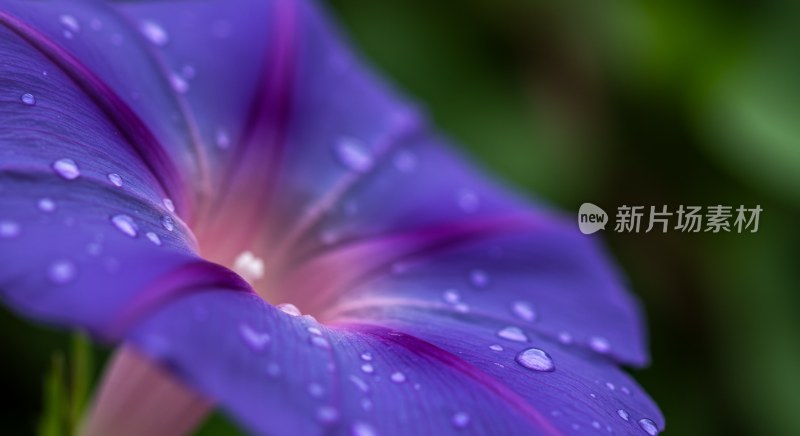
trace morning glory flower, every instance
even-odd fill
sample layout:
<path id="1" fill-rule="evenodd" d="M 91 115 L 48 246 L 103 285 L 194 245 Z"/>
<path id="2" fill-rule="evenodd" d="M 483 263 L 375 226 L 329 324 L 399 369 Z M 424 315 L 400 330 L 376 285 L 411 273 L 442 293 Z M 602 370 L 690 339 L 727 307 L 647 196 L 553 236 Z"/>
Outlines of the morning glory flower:
<path id="1" fill-rule="evenodd" d="M 0 297 L 5 305 L 33 321 L 87 331 L 95 340 L 118 347 L 82 429 L 87 434 L 176 434 L 192 430 L 213 407 L 223 411 L 247 431 L 259 434 L 527 434 L 657 434 L 665 425 L 657 406 L 621 367 L 647 364 L 646 337 L 638 306 L 594 238 L 585 236 L 558 214 L 502 188 L 471 165 L 425 119 L 419 110 L 363 65 L 347 47 L 320 6 L 311 1 L 93 2 L 4 0 L 0 8 Z"/>

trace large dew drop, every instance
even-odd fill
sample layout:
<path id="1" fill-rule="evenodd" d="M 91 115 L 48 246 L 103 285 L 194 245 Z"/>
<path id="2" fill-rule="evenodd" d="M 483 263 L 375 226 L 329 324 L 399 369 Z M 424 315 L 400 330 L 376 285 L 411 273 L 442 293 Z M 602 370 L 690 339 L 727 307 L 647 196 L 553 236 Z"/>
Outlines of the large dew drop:
<path id="1" fill-rule="evenodd" d="M 64 27 L 69 31 L 73 33 L 76 33 L 80 31 L 80 24 L 74 16 L 66 14 L 64 14 L 59 17 L 59 20 Z"/>
<path id="2" fill-rule="evenodd" d="M 244 278 L 249 281 L 253 281 L 261 279 L 264 274 L 264 263 L 262 259 L 255 256 L 251 251 L 245 251 L 235 258 L 233 269 Z"/>
<path id="3" fill-rule="evenodd" d="M 75 161 L 71 159 L 67 158 L 63 158 L 56 161 L 51 165 L 56 174 L 64 179 L 69 180 L 74 180 L 80 176 L 80 171 Z"/>
<path id="4" fill-rule="evenodd" d="M 284 304 L 280 304 L 275 307 L 287 314 L 293 316 L 299 316 L 301 315 L 301 311 L 294 305 L 290 303 L 286 303 Z"/>
<path id="5" fill-rule="evenodd" d="M 369 424 L 365 422 L 361 421 L 357 421 L 352 424 L 351 430 L 351 436 L 377 436 L 376 430 Z"/>
<path id="6" fill-rule="evenodd" d="M 141 33 L 152 43 L 158 46 L 162 46 L 166 45 L 169 41 L 169 36 L 165 30 L 159 24 L 149 20 L 146 20 L 141 23 L 140 28 Z"/>
<path id="7" fill-rule="evenodd" d="M 42 198 L 37 201 L 37 207 L 43 212 L 51 212 L 55 211 L 56 207 L 55 203 L 52 199 L 48 198 Z"/>
<path id="8" fill-rule="evenodd" d="M 638 420 L 639 426 L 647 433 L 652 436 L 658 435 L 659 431 L 656 425 L 652 420 L 645 418 Z"/>
<path id="9" fill-rule="evenodd" d="M 370 170 L 373 164 L 373 158 L 369 149 L 361 142 L 353 138 L 347 137 L 342 137 L 334 144 L 334 150 L 336 158 L 343 166 L 352 171 L 359 172 L 366 172 Z"/>
<path id="10" fill-rule="evenodd" d="M 29 105 L 33 105 L 36 103 L 36 99 L 34 95 L 30 93 L 24 93 L 20 98 L 21 101 L 25 104 L 31 106 Z"/>
<path id="11" fill-rule="evenodd" d="M 533 305 L 527 302 L 523 301 L 517 301 L 512 304 L 512 312 L 519 318 L 525 321 L 531 322 L 536 320 L 537 315 Z"/>
<path id="12" fill-rule="evenodd" d="M 147 238 L 149 240 L 154 244 L 158 246 L 162 246 L 162 242 L 159 236 L 155 233 L 151 231 L 147 231 L 145 235 Z"/>
<path id="13" fill-rule="evenodd" d="M 17 237 L 19 234 L 21 229 L 18 223 L 14 221 L 8 220 L 0 221 L 0 238 L 5 239 L 9 239 Z"/>
<path id="14" fill-rule="evenodd" d="M 51 282 L 57 284 L 65 284 L 71 282 L 76 276 L 77 270 L 75 266 L 71 261 L 65 260 L 59 260 L 52 263 L 48 270 L 48 277 Z"/>
<path id="15" fill-rule="evenodd" d="M 542 350 L 537 348 L 529 348 L 522 351 L 516 356 L 516 362 L 526 368 L 537 371 L 546 372 L 555 371 L 555 366 L 552 359 L 549 354 Z"/>
<path id="16" fill-rule="evenodd" d="M 138 234 L 138 227 L 134 221 L 130 216 L 123 214 L 117 214 L 119 215 L 114 215 L 111 219 L 113 225 L 120 231 L 128 236 L 135 238 Z"/>
<path id="17" fill-rule="evenodd" d="M 257 352 L 262 351 L 270 341 L 270 335 L 265 332 L 261 332 L 257 331 L 245 323 L 239 326 L 239 331 L 240 335 L 248 347 Z"/>
<path id="18" fill-rule="evenodd" d="M 497 332 L 497 336 L 505 339 L 517 342 L 527 342 L 527 337 L 523 331 L 519 328 L 514 326 L 507 326 Z"/>
<path id="19" fill-rule="evenodd" d="M 123 185 L 123 180 L 121 176 L 119 174 L 115 173 L 109 173 L 107 176 L 108 180 L 115 186 L 118 187 L 122 187 Z"/>
<path id="20" fill-rule="evenodd" d="M 589 345 L 591 349 L 597 352 L 602 354 L 606 354 L 610 352 L 611 348 L 609 341 L 603 337 L 598 336 L 594 336 L 589 338 Z"/>
<path id="21" fill-rule="evenodd" d="M 174 221 L 171 216 L 165 215 L 161 218 L 161 223 L 163 227 L 167 230 L 171 232 L 174 231 L 175 226 Z"/>

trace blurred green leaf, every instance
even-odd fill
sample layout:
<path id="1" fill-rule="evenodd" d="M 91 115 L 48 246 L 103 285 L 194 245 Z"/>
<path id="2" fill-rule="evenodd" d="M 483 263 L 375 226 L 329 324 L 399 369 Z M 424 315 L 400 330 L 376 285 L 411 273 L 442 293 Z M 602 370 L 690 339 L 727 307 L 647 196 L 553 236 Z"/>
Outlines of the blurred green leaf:
<path id="1" fill-rule="evenodd" d="M 61 436 L 65 434 L 66 424 L 63 409 L 67 402 L 65 390 L 64 361 L 63 353 L 56 353 L 53 357 L 50 371 L 45 377 L 43 393 L 44 398 L 43 405 L 44 410 L 40 419 L 38 431 L 39 436 Z"/>
<path id="2" fill-rule="evenodd" d="M 71 338 L 68 367 L 66 367 L 63 352 L 54 352 L 50 371 L 45 375 L 43 406 L 38 429 L 39 436 L 57 436 L 76 435 L 87 404 L 92 387 L 93 361 L 93 349 L 87 337 L 81 333 L 74 333 Z"/>
<path id="3" fill-rule="evenodd" d="M 785 11 L 775 11 L 759 20 L 758 32 L 746 51 L 718 80 L 710 90 L 704 108 L 707 112 L 698 119 L 712 140 L 704 142 L 714 158 L 725 165 L 743 180 L 795 203 L 800 202 L 800 123 L 797 118 L 800 113 L 800 56 L 798 56 L 797 43 L 800 39 L 800 30 L 794 18 L 796 14 Z"/>

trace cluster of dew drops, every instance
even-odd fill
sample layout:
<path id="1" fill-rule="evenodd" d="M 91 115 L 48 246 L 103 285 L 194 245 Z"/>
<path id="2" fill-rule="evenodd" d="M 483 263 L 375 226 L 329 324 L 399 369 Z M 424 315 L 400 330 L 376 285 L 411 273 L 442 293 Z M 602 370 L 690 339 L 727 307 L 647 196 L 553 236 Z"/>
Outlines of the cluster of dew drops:
<path id="1" fill-rule="evenodd" d="M 49 266 L 47 276 L 54 284 L 67 284 L 77 277 L 77 268 L 74 262 L 64 259 L 58 259 Z M 146 40 L 157 46 L 165 46 L 169 40 L 169 35 L 160 25 L 152 21 L 145 20 L 140 23 L 139 30 Z M 82 176 L 78 162 L 70 158 L 61 158 L 51 163 L 51 168 L 58 176 L 67 181 L 75 180 Z M 110 223 L 119 231 L 132 238 L 138 238 L 141 232 L 139 226 L 131 216 L 126 214 L 117 214 L 110 217 Z M 186 65 L 177 73 L 171 74 L 170 82 L 175 92 L 186 93 L 189 87 L 188 80 L 194 77 L 195 72 L 192 66 Z M 75 16 L 68 14 L 61 14 L 58 19 L 63 28 L 62 34 L 65 39 L 71 40 L 83 30 L 81 24 Z M 166 212 L 160 217 L 161 227 L 171 233 L 175 228 L 175 219 L 170 215 L 175 213 L 175 207 L 172 199 L 164 198 L 161 203 Z M 0 239 L 16 238 L 23 230 L 17 222 L 3 219 L 0 223 Z M 44 213 L 55 213 L 58 208 L 57 202 L 48 196 L 37 200 L 37 208 Z M 116 188 L 124 189 L 124 179 L 120 174 L 111 172 L 106 175 L 108 182 Z M 216 137 L 217 147 L 227 148 L 231 142 L 225 130 L 218 130 Z M 37 97 L 32 92 L 24 92 L 20 97 L 21 103 L 27 106 L 36 106 L 38 102 Z M 156 246 L 162 246 L 162 238 L 153 230 L 143 232 L 144 237 Z M 99 32 L 104 28 L 103 23 L 98 19 L 92 19 L 88 23 L 90 29 Z M 110 41 L 115 45 L 120 45 L 124 39 L 118 34 L 113 34 Z M 92 243 L 87 250 L 94 255 L 100 251 L 97 243 Z M 46 69 L 41 75 L 48 76 Z"/>
<path id="2" fill-rule="evenodd" d="M 354 138 L 342 137 L 334 145 L 334 153 L 341 164 L 349 170 L 359 173 L 370 172 L 375 162 L 368 148 Z M 522 367 L 535 372 L 552 372 L 557 369 L 552 358 L 546 351 L 539 348 L 525 348 L 516 355 L 515 362 Z M 48 275 L 52 282 L 62 284 L 70 281 L 76 276 L 76 267 L 70 260 L 59 260 L 51 264 Z M 270 341 L 269 335 L 258 331 L 243 323 L 240 327 L 240 334 L 247 346 L 256 351 L 262 351 Z M 166 45 L 170 39 L 168 33 L 157 23 L 145 20 L 141 23 L 140 30 L 144 37 L 156 46 Z M 53 172 L 65 180 L 76 180 L 81 174 L 78 165 L 73 159 L 61 158 L 52 163 Z M 118 230 L 129 237 L 136 238 L 140 232 L 139 227 L 131 216 L 118 213 L 110 218 L 111 224 Z M 177 93 L 186 93 L 189 89 L 189 80 L 196 74 L 193 67 L 186 65 L 179 72 L 170 74 L 170 83 Z M 467 213 L 475 212 L 480 204 L 479 196 L 468 188 L 457 191 L 456 201 L 460 209 Z M 536 320 L 537 314 L 532 304 L 522 301 L 516 301 L 511 306 L 512 313 L 523 321 L 531 322 Z M 506 326 L 496 332 L 499 338 L 518 343 L 528 342 L 528 338 L 523 330 L 515 326 Z M 412 172 L 417 164 L 415 156 L 408 151 L 399 153 L 393 164 L 401 172 Z M 62 15 L 59 20 L 64 27 L 63 37 L 70 39 L 82 29 L 78 21 L 72 15 Z M 456 290 L 450 289 L 444 292 L 443 297 L 457 312 L 466 313 L 470 310 Z M 175 212 L 174 203 L 166 197 L 161 203 L 168 213 L 161 216 L 161 226 L 171 233 L 176 226 L 170 214 Z M 324 423 L 338 422 L 339 412 L 334 406 L 325 405 L 318 409 L 316 415 L 318 420 Z M 20 227 L 15 221 L 0 221 L 0 238 L 12 238 L 20 234 Z M 373 426 L 363 421 L 355 421 L 350 429 L 355 436 L 373 436 L 378 434 Z M 310 343 L 318 347 L 329 348 L 330 344 L 318 327 L 311 326 L 307 329 L 310 334 Z M 610 344 L 604 337 L 589 337 L 589 345 L 594 351 L 605 354 L 610 352 Z M 455 428 L 466 428 L 470 423 L 470 415 L 463 411 L 456 411 L 450 419 Z M 363 362 L 359 368 L 365 375 L 376 372 L 371 352 L 363 352 L 360 357 Z M 469 278 L 476 287 L 485 287 L 489 280 L 488 274 L 481 270 L 472 270 Z M 57 210 L 57 203 L 50 198 L 40 198 L 36 204 L 42 212 L 51 213 Z M 637 421 L 642 430 L 651 435 L 658 434 L 658 428 L 652 420 L 644 418 Z M 230 140 L 225 130 L 218 130 L 216 137 L 217 146 L 222 149 L 230 147 Z M 357 375 L 350 375 L 350 381 L 363 393 L 369 392 L 369 385 Z M 302 316 L 298 308 L 290 303 L 276 306 L 290 316 Z M 114 187 L 123 188 L 124 184 L 123 177 L 116 173 L 109 173 L 106 178 Z M 309 395 L 319 398 L 324 395 L 324 389 L 320 384 L 312 383 L 308 386 Z M 388 377 L 393 383 L 401 384 L 407 381 L 406 373 L 395 371 Z M 34 95 L 26 92 L 19 97 L 23 104 L 33 106 L 38 102 Z M 148 231 L 143 234 L 153 244 L 162 246 L 161 238 L 153 231 Z M 562 332 L 558 334 L 559 342 L 567 346 L 574 341 L 569 332 Z M 267 365 L 267 373 L 272 376 L 279 376 L 281 369 L 275 362 Z M 620 408 L 615 414 L 627 423 L 631 418 L 629 412 Z M 366 412 L 372 408 L 372 401 L 365 396 L 360 404 Z M 95 30 L 101 30 L 103 24 L 97 20 L 91 20 L 90 27 Z M 499 344 L 490 344 L 489 349 L 495 352 L 502 352 L 505 348 Z M 592 427 L 599 431 L 603 426 L 597 421 L 592 421 Z M 611 390 L 617 389 L 612 383 L 606 382 L 606 387 Z M 624 393 L 631 394 L 627 388 L 620 388 Z M 560 411 L 553 411 L 553 416 L 561 415 Z M 116 34 L 112 41 L 121 41 Z M 581 428 L 576 424 L 572 424 L 575 430 Z M 416 389 L 420 389 L 420 384 L 413 384 Z"/>

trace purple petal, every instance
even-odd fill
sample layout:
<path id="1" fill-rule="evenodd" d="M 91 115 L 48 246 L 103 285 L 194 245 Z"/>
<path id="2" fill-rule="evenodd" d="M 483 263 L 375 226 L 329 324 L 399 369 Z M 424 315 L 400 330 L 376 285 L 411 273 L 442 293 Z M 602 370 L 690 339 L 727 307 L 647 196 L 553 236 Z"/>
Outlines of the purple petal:
<path id="1" fill-rule="evenodd" d="M 447 237 L 438 235 L 422 237 L 420 243 L 410 242 L 410 234 L 399 234 L 371 246 L 355 244 L 310 263 L 311 267 L 296 274 L 300 282 L 342 256 L 360 259 L 363 275 L 348 277 L 339 283 L 331 281 L 316 286 L 317 291 L 307 299 L 325 312 L 324 318 L 338 319 L 342 317 L 371 318 L 385 307 L 429 310 L 431 318 L 442 316 L 459 316 L 479 323 L 488 320 L 531 330 L 555 340 L 613 357 L 622 362 L 643 366 L 647 361 L 644 328 L 634 301 L 592 239 L 580 234 L 574 227 L 543 216 L 527 218 L 527 229 L 519 224 Z M 400 255 L 389 259 L 388 253 Z M 300 290 L 309 286 L 296 285 Z M 374 251 L 382 255 L 367 255 Z"/>
<path id="2" fill-rule="evenodd" d="M 312 434 L 345 433 L 359 427 L 372 429 L 375 434 L 450 434 L 460 430 L 478 434 L 573 434 L 601 425 L 602 431 L 637 434 L 636 420 L 647 418 L 664 428 L 658 410 L 636 384 L 609 361 L 531 334 L 535 343 L 523 344 L 493 338 L 493 329 L 457 320 L 428 323 L 426 314 L 409 322 L 418 324 L 413 337 L 387 327 L 364 324 L 322 325 L 310 317 L 285 314 L 252 295 L 210 291 L 173 302 L 134 331 L 130 339 L 134 345 L 161 363 L 173 369 L 186 382 L 220 402 L 221 407 L 256 433 L 285 434 Z M 553 371 L 534 371 L 517 363 L 516 356 L 523 349 L 534 346 L 544 348 L 556 366 Z M 251 335 L 242 333 L 243 328 L 271 338 L 256 347 Z M 493 351 L 488 347 L 495 342 L 503 342 L 502 351 Z M 630 420 L 619 418 L 617 410 L 625 410 Z M 472 335 L 450 335 L 468 329 Z"/>
<path id="3" fill-rule="evenodd" d="M 544 212 L 491 183 L 453 151 L 426 124 L 417 111 L 361 66 L 317 9 L 302 2 L 288 15 L 303 38 L 288 38 L 289 61 L 296 71 L 290 98 L 291 116 L 283 142 L 274 143 L 281 166 L 275 171 L 263 171 L 264 160 L 250 159 L 241 163 L 242 174 L 263 173 L 252 182 L 264 180 L 273 197 L 252 186 L 240 193 L 251 200 L 243 203 L 240 195 L 225 197 L 222 209 L 236 212 L 236 225 L 249 230 L 238 233 L 243 239 L 214 260 L 230 265 L 245 245 L 272 267 L 256 285 L 271 302 L 291 302 L 313 312 L 329 308 L 339 293 L 342 300 L 352 299 L 354 287 L 381 267 L 384 273 L 408 260 L 430 266 L 400 285 L 388 280 L 375 287 L 371 298 L 404 298 L 412 304 L 441 304 L 441 293 L 450 288 L 473 288 L 464 280 L 472 272 L 490 275 L 496 289 L 471 297 L 474 305 L 495 316 L 514 321 L 509 306 L 520 299 L 544 314 L 534 328 L 551 337 L 569 338 L 584 346 L 639 366 L 648 361 L 638 309 L 593 241 Z M 499 228 L 481 236 L 469 230 L 449 236 L 449 229 L 485 228 L 487 222 L 522 221 L 507 229 Z M 232 241 L 229 229 L 232 218 L 225 218 L 213 241 Z M 457 246 L 459 253 L 438 253 L 444 243 Z M 402 250 L 393 240 L 415 239 L 411 247 L 401 240 Z M 253 216 L 261 226 L 245 224 Z M 509 252 L 506 258 L 488 252 Z"/>
<path id="4" fill-rule="evenodd" d="M 175 170 L 141 120 L 106 84 L 43 34 L 2 11 L 0 31 L 0 77 L 5 78 L 0 94 L 0 227 L 0 287 L 4 301 L 23 312 L 48 321 L 84 327 L 113 338 L 117 322 L 129 322 L 147 312 L 155 301 L 209 280 L 232 284 L 237 281 L 230 273 L 195 256 L 196 243 L 180 216 L 173 214 L 165 200 L 171 197 L 180 204 L 185 204 Z"/>

